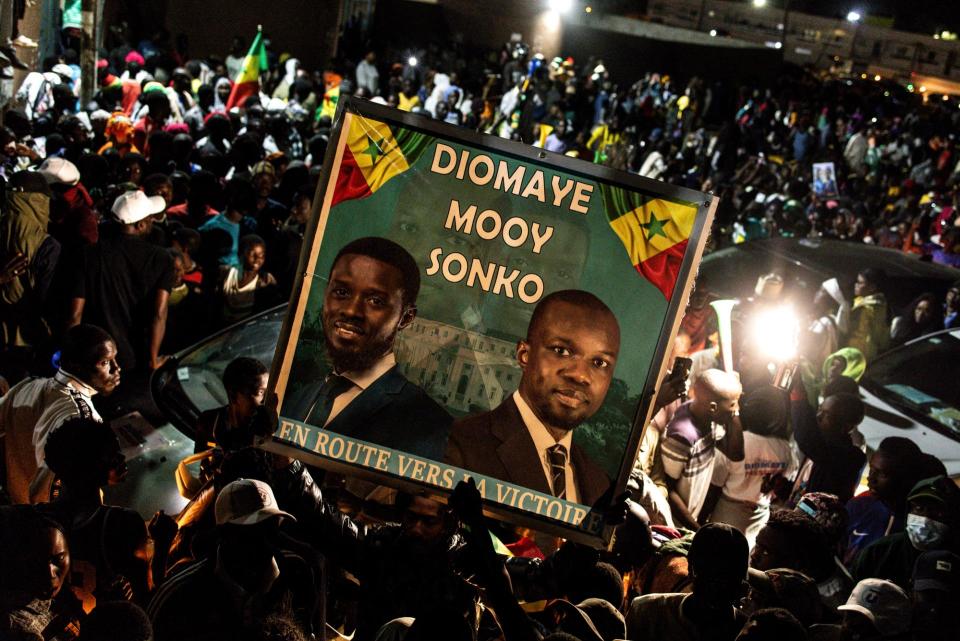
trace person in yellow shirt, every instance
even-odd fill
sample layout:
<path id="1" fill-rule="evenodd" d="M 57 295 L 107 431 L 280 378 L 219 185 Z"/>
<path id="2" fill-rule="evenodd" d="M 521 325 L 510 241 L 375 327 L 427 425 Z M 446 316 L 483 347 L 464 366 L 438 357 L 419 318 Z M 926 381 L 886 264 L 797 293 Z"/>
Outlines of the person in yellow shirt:
<path id="1" fill-rule="evenodd" d="M 855 296 L 851 314 L 850 329 L 846 345 L 860 350 L 868 363 L 878 354 L 884 351 L 888 346 L 890 333 L 887 302 L 884 295 L 879 288 L 885 277 L 882 271 L 874 268 L 866 268 L 858 274 L 854 290 Z"/>
<path id="2" fill-rule="evenodd" d="M 398 100 L 398 108 L 402 111 L 410 112 L 421 104 L 419 96 L 410 80 L 404 80 L 401 91 L 397 94 Z"/>

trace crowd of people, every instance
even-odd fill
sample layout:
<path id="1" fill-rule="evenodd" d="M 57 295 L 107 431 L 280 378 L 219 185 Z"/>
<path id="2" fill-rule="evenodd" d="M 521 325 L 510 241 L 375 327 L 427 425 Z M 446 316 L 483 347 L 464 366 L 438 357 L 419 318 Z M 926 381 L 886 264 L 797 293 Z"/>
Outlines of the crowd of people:
<path id="1" fill-rule="evenodd" d="M 693 77 L 685 84 L 660 73 L 614 80 L 599 60 L 545 59 L 517 43 L 486 53 L 435 44 L 410 56 L 345 47 L 352 55 L 312 72 L 289 54 L 270 50 L 259 94 L 230 105 L 246 46 L 239 38 L 226 58 L 190 58 L 158 37 L 137 43 L 118 40 L 102 53 L 94 102 L 79 105 L 77 54 L 69 49 L 28 75 L 3 116 L 0 164 L 0 430 L 4 435 L 4 504 L 0 509 L 0 637 L 21 640 L 189 641 L 194 639 L 523 640 L 935 640 L 960 623 L 960 494 L 941 462 L 906 438 L 887 438 L 869 456 L 857 428 L 865 414 L 857 383 L 867 363 L 884 350 L 935 329 L 960 326 L 960 279 L 942 299 L 929 292 L 901 311 L 887 309 L 883 274 L 865 269 L 854 284 L 826 281 L 809 304 L 810 324 L 801 333 L 799 375 L 782 389 L 771 385 L 765 361 L 748 349 L 737 350 L 735 372 L 723 371 L 707 291 L 694 292 L 674 354 L 691 357 L 691 372 L 665 379 L 625 496 L 606 513 L 615 534 L 609 549 L 599 550 L 484 518 L 478 489 L 462 482 L 445 505 L 423 495 L 396 493 L 387 504 L 358 502 L 341 478 L 253 447 L 256 435 L 273 431 L 265 363 L 239 357 L 222 374 L 229 404 L 202 415 L 194 431 L 202 470 L 188 508 L 175 519 L 160 512 L 148 523 L 126 507 L 103 504 L 101 488 L 124 481 L 127 467 L 104 400 L 135 390 L 176 350 L 290 297 L 339 96 L 351 95 L 667 182 L 715 192 L 722 200 L 712 239 L 716 246 L 771 236 L 824 237 L 891 247 L 937 263 L 960 267 L 960 166 L 954 135 L 960 112 L 950 100 L 924 102 L 880 83 L 826 80 L 799 73 L 769 87 L 728 88 Z M 745 327 L 782 295 L 784 275 L 767 273 L 735 312 L 735 327 Z M 812 162 L 834 162 L 836 183 L 815 189 Z M 869 489 L 857 494 L 865 468 Z"/>

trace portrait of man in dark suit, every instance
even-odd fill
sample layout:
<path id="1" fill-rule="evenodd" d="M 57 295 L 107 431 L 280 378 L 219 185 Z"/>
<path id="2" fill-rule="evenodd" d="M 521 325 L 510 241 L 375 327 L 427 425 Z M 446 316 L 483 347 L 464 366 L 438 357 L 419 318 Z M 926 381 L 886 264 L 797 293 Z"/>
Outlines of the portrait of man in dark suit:
<path id="1" fill-rule="evenodd" d="M 452 417 L 419 387 L 408 380 L 398 371 L 394 351 L 397 334 L 412 324 L 417 312 L 416 301 L 420 286 L 419 268 L 413 258 L 403 247 L 385 238 L 367 237 L 350 242 L 339 251 L 333 262 L 323 300 L 322 323 L 327 355 L 333 370 L 324 380 L 305 385 L 284 403 L 284 415 L 339 434 L 436 460 L 443 454 Z"/>
<path id="2" fill-rule="evenodd" d="M 535 307 L 527 331 L 527 338 L 517 343 L 516 357 L 522 371 L 518 390 L 492 411 L 454 421 L 444 461 L 458 467 L 592 507 L 612 484 L 605 472 L 578 446 L 572 443 L 573 430 L 594 415 L 603 403 L 612 380 L 620 346 L 619 325 L 612 311 L 595 295 L 579 290 L 562 290 L 546 296 Z"/>

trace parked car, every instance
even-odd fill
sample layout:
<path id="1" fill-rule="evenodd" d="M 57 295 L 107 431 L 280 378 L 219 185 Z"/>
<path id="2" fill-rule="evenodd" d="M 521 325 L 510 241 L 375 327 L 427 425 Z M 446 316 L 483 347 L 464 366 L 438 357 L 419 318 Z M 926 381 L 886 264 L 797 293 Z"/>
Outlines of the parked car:
<path id="1" fill-rule="evenodd" d="M 881 268 L 887 277 L 882 288 L 892 310 L 899 312 L 923 292 L 933 292 L 942 299 L 951 284 L 960 279 L 960 270 L 925 261 L 904 252 L 858 243 L 826 239 L 799 239 L 778 238 L 752 241 L 716 251 L 703 258 L 696 283 L 720 298 L 738 298 L 752 295 L 758 276 L 777 270 L 784 278 L 785 294 L 797 302 L 808 303 L 823 281 L 835 276 L 852 298 L 852 287 L 858 272 L 867 267 Z"/>
<path id="2" fill-rule="evenodd" d="M 193 439 L 196 420 L 201 412 L 227 404 L 227 397 L 221 379 L 225 367 L 235 358 L 243 356 L 255 358 L 268 365 L 272 361 L 288 305 L 283 304 L 219 331 L 201 342 L 174 355 L 163 367 L 156 371 L 151 381 L 154 400 L 170 422 L 186 435 Z"/>
<path id="3" fill-rule="evenodd" d="M 875 449 L 883 438 L 891 436 L 903 436 L 912 440 L 926 453 L 934 455 L 944 463 L 950 476 L 960 478 L 960 329 L 938 331 L 913 340 L 880 356 L 869 364 L 861 382 L 861 394 L 866 405 L 866 417 L 859 430 L 865 435 L 868 447 Z"/>

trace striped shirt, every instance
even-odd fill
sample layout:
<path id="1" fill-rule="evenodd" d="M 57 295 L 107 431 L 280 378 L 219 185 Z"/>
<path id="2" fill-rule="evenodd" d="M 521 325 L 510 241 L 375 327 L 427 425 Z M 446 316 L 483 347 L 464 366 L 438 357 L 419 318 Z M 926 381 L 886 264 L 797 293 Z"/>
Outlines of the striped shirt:
<path id="1" fill-rule="evenodd" d="M 48 502 L 53 476 L 44 463 L 45 445 L 48 435 L 68 419 L 83 417 L 103 421 L 93 405 L 92 398 L 96 391 L 72 375 L 61 369 L 51 378 L 34 378 L 21 381 L 0 399 L 0 432 L 5 433 L 7 477 L 6 486 L 14 504 Z"/>
<path id="2" fill-rule="evenodd" d="M 679 407 L 666 429 L 664 438 L 661 442 L 661 457 L 665 474 L 676 481 L 677 492 L 686 504 L 691 515 L 697 519 L 710 487 L 715 460 L 716 443 L 723 435 L 723 428 L 713 423 L 707 433 L 702 433 L 690 412 L 691 400 Z"/>

